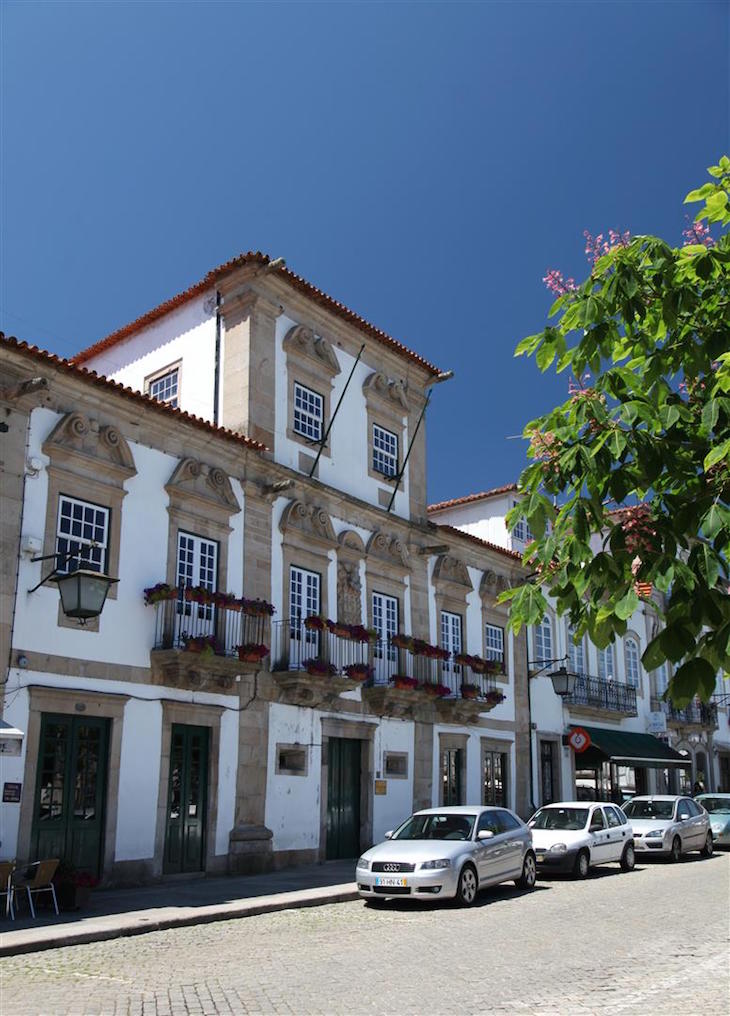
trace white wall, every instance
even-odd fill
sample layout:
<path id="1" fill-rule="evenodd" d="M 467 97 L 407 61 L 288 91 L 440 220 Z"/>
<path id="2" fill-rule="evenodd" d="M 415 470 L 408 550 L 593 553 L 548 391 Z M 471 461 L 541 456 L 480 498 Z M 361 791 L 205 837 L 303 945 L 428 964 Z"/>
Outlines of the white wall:
<path id="1" fill-rule="evenodd" d="M 183 359 L 183 364 L 180 376 L 179 409 L 212 421 L 213 416 L 215 354 L 215 311 L 205 310 L 205 303 L 216 294 L 212 290 L 195 298 L 88 361 L 83 366 L 139 391 L 143 391 L 145 378 Z"/>
<path id="2" fill-rule="evenodd" d="M 29 692 L 20 682 L 15 671 L 10 670 L 8 677 L 8 682 L 5 690 L 6 698 L 3 716 L 4 720 L 24 733 L 20 756 L 0 755 L 0 787 L 7 782 L 23 784 L 27 746 L 27 738 L 29 711 Z M 0 803 L 0 860 L 12 860 L 16 858 L 21 803 Z M 26 794 L 30 788 L 22 787 L 22 795 Z"/>
<path id="3" fill-rule="evenodd" d="M 322 482 L 351 494 L 371 504 L 378 504 L 378 488 L 392 492 L 392 484 L 384 479 L 382 483 L 369 476 L 368 465 L 367 403 L 361 386 L 373 369 L 361 361 L 355 370 L 329 436 L 329 454 L 323 453 L 319 461 L 318 476 Z M 315 455 L 317 451 L 287 437 L 288 409 L 288 383 L 286 354 L 282 344 L 287 332 L 298 323 L 285 315 L 279 315 L 276 325 L 275 439 L 275 461 L 299 471 L 299 456 L 302 451 Z M 356 358 L 334 344 L 333 349 L 340 365 L 340 373 L 335 377 L 330 399 L 330 411 L 333 415 Z M 400 516 L 409 517 L 409 488 L 407 468 L 392 510 Z M 409 440 L 407 420 L 404 414 L 403 448 L 399 448 L 399 458 L 402 463 Z M 330 382 L 323 376 L 321 394 L 325 394 L 325 387 Z"/>
<path id="4" fill-rule="evenodd" d="M 162 736 L 162 703 L 130 699 L 125 705 L 122 733 L 115 855 L 115 861 L 146 859 L 154 857 L 160 773 L 160 763 Z"/>
<path id="5" fill-rule="evenodd" d="M 408 752 L 408 775 L 406 779 L 387 778 L 385 795 L 373 795 L 373 842 L 377 843 L 383 840 L 385 831 L 392 830 L 413 813 L 413 783 L 415 727 L 413 723 L 395 719 L 382 718 L 375 734 L 374 745 L 374 764 L 376 777 L 386 779 L 384 770 L 384 758 L 386 752 Z"/>

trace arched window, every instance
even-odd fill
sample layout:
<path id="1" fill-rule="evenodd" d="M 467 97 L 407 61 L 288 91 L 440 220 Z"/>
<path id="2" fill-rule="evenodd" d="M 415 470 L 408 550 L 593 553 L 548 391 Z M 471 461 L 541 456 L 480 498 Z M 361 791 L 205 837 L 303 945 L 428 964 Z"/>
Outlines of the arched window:
<path id="1" fill-rule="evenodd" d="M 640 659 L 639 646 L 637 640 L 630 636 L 625 639 L 625 652 L 626 674 L 627 684 L 632 687 L 638 688 L 640 684 Z"/>
<path id="2" fill-rule="evenodd" d="M 574 628 L 569 624 L 567 629 L 568 643 L 569 667 L 570 671 L 580 676 L 585 676 L 586 672 L 585 661 L 584 641 L 582 637 L 576 644 L 573 640 L 574 634 Z"/>
<path id="3" fill-rule="evenodd" d="M 598 649 L 598 660 L 599 678 L 603 680 L 615 680 L 614 645 L 610 644 L 604 649 Z"/>
<path id="4" fill-rule="evenodd" d="M 535 659 L 535 663 L 546 663 L 554 658 L 553 651 L 553 645 L 552 626 L 550 617 L 546 614 L 539 625 L 535 626 L 534 631 Z"/>

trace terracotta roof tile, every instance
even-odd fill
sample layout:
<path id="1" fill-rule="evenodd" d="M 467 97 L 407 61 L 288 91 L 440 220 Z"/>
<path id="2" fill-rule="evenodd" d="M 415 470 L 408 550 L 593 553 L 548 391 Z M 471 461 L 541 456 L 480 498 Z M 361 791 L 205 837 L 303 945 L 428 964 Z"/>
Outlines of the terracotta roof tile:
<path id="1" fill-rule="evenodd" d="M 521 562 L 522 560 L 522 553 L 509 550 L 499 545 L 490 542 L 452 526 L 443 524 L 435 523 L 437 529 L 445 531 L 451 534 L 465 539 L 499 553 L 512 559 Z"/>
<path id="2" fill-rule="evenodd" d="M 234 441 L 255 451 L 267 451 L 265 445 L 234 431 L 211 423 L 201 418 L 170 406 L 128 387 L 100 375 L 63 358 L 0 332 L 0 350 L 4 347 L 15 349 L 38 362 L 73 375 L 84 381 L 107 389 L 132 401 L 161 413 L 175 420 L 189 424 L 229 441 Z"/>
<path id="3" fill-rule="evenodd" d="M 483 492 L 475 493 L 429 505 L 427 508 L 428 513 L 440 511 L 466 504 L 472 503 L 508 492 L 515 492 L 519 489 L 517 483 L 510 483 Z"/>
<path id="4" fill-rule="evenodd" d="M 78 364 L 85 362 L 191 300 L 214 286 L 225 275 L 247 264 L 268 265 L 272 259 L 262 252 L 247 252 L 224 263 L 206 274 L 202 280 L 83 350 L 71 358 L 71 362 Z M 415 363 L 434 376 L 441 372 L 437 367 L 347 307 L 284 266 L 275 269 L 288 283 L 327 310 L 352 324 L 398 354 Z"/>

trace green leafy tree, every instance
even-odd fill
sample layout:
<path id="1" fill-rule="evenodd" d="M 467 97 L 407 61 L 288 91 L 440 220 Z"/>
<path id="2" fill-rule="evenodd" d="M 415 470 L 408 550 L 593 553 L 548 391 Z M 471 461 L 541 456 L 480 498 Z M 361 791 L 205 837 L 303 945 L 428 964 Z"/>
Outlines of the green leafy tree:
<path id="1" fill-rule="evenodd" d="M 651 671 L 668 659 L 677 666 L 667 694 L 681 708 L 697 693 L 706 701 L 714 690 L 717 670 L 730 670 L 730 604 L 727 550 L 730 539 L 730 236 L 730 159 L 724 157 L 708 171 L 712 179 L 684 200 L 702 203 L 683 247 L 673 247 L 659 237 L 610 234 L 613 242 L 602 246 L 584 283 L 563 285 L 549 315 L 556 322 L 519 343 L 515 355 L 534 355 L 539 369 L 573 372 L 567 401 L 525 427 L 531 461 L 519 478 L 524 500 L 507 518 L 511 527 L 524 515 L 536 538 L 524 554 L 531 578 L 500 598 L 511 601 L 510 622 L 513 630 L 539 622 L 547 608 L 546 592 L 554 599 L 558 613 L 568 615 L 579 636 L 586 632 L 600 648 L 626 631 L 627 622 L 652 585 L 666 595 L 662 629 L 644 651 L 643 665 Z M 720 225 L 720 236 L 713 244 L 703 223 Z"/>

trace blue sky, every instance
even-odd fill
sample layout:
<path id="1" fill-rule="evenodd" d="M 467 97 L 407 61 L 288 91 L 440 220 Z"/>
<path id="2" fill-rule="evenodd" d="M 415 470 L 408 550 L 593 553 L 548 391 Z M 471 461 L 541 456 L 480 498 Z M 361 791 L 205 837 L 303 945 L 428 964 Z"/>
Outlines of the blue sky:
<path id="1" fill-rule="evenodd" d="M 684 195 L 730 145 L 728 135 L 728 3 L 727 2 L 288 4 L 2 3 L 2 262 L 0 270 L 0 322 L 4 331 L 68 356 L 202 277 L 208 269 L 247 249 L 264 250 L 456 376 L 435 390 L 428 416 L 429 498 L 434 501 L 511 481 L 524 465 L 524 442 L 507 438 L 566 395 L 566 379 L 540 375 L 532 362 L 512 358 L 516 341 L 542 327 L 551 301 L 541 281 L 548 266 L 581 277 L 585 269 L 582 232 L 620 228 L 681 240 Z"/>

